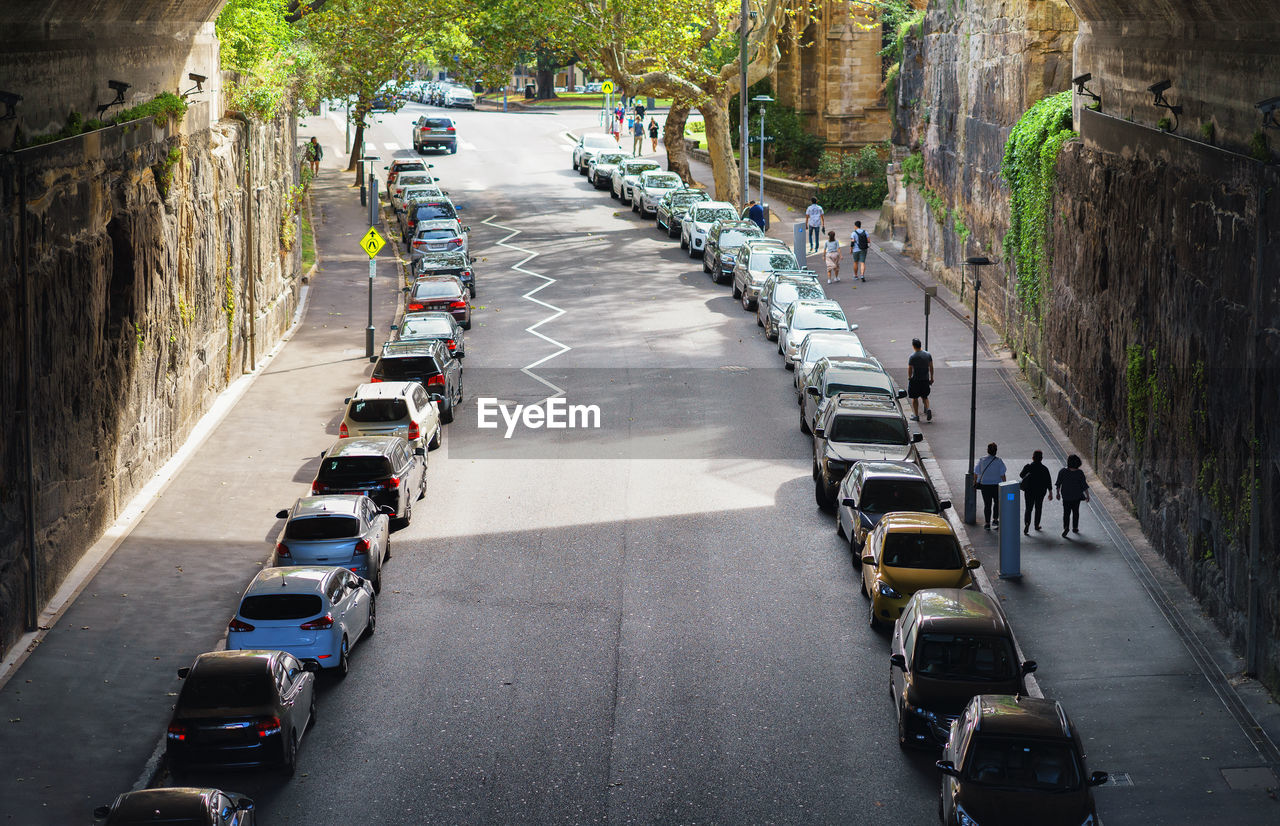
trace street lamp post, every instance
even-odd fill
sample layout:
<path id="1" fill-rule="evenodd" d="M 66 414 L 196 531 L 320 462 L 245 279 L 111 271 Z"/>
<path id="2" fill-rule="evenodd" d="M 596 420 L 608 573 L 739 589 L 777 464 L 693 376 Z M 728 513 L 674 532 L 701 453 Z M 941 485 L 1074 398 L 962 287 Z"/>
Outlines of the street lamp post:
<path id="1" fill-rule="evenodd" d="M 766 104 L 774 100 L 769 95 L 758 95 L 752 98 L 752 101 L 760 104 L 759 163 L 759 202 L 763 210 L 764 207 L 763 189 L 764 179 L 764 144 L 766 139 L 764 131 L 766 108 Z"/>
<path id="2" fill-rule="evenodd" d="M 366 357 L 372 360 L 374 353 L 374 346 L 375 330 L 373 324 L 373 289 L 376 266 L 375 260 L 371 256 L 368 284 L 368 317 L 366 331 Z M 374 155 L 372 156 L 362 156 L 360 160 L 362 164 L 368 163 L 368 178 L 370 189 L 369 219 L 371 229 L 375 227 L 377 222 L 378 200 L 376 185 L 372 164 L 381 157 Z M 362 174 L 362 193 L 364 179 Z"/>
<path id="3" fill-rule="evenodd" d="M 740 7 L 739 50 L 740 76 L 739 105 L 739 145 L 741 150 L 740 177 L 741 204 L 745 204 L 748 199 L 748 175 L 747 171 L 749 136 L 746 95 L 748 84 L 747 46 L 749 35 L 749 19 L 750 15 L 749 0 L 741 0 Z"/>
<path id="4" fill-rule="evenodd" d="M 994 263 L 985 257 L 969 257 L 965 262 L 974 268 L 974 300 L 972 353 L 971 368 L 971 393 L 969 439 L 969 457 L 965 481 L 965 493 L 963 521 L 967 524 L 976 524 L 976 481 L 974 470 L 976 460 L 975 451 L 976 421 L 976 373 L 978 338 L 978 312 L 980 288 L 980 267 Z"/>

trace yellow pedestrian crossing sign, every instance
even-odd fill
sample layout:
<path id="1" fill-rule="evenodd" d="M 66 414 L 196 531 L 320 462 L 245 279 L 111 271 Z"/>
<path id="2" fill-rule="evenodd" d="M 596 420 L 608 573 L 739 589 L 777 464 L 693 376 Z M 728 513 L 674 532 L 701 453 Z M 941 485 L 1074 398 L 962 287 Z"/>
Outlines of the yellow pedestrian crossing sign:
<path id="1" fill-rule="evenodd" d="M 372 259 L 376 256 L 381 249 L 386 244 L 385 240 L 375 228 L 371 227 L 368 231 L 362 238 L 360 242 L 360 246 L 368 255 Z"/>
<path id="2" fill-rule="evenodd" d="M 605 81 L 602 85 L 602 92 L 607 95 L 612 93 L 614 89 L 613 83 L 609 81 Z"/>

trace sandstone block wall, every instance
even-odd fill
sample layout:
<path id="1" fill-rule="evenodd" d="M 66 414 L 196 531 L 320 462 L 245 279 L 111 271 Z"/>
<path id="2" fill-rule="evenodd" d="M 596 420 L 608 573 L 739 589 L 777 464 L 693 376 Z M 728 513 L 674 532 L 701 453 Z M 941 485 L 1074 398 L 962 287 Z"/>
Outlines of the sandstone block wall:
<path id="1" fill-rule="evenodd" d="M 22 260 L 31 281 L 33 340 L 38 607 L 42 607 L 79 557 L 180 444 L 220 390 L 251 367 L 250 349 L 260 358 L 287 327 L 299 299 L 299 254 L 281 249 L 281 224 L 297 220 L 288 207 L 289 188 L 296 183 L 295 130 L 292 117 L 249 130 L 239 121 L 212 118 L 205 104 L 197 104 L 182 126 L 159 127 L 144 120 L 4 156 L 0 163 L 0 293 L 15 299 L 0 304 L 0 404 L 10 415 L 0 449 L 0 651 L 20 635 L 28 603 L 24 503 L 27 467 L 19 417 L 27 402 L 21 380 L 25 314 Z"/>

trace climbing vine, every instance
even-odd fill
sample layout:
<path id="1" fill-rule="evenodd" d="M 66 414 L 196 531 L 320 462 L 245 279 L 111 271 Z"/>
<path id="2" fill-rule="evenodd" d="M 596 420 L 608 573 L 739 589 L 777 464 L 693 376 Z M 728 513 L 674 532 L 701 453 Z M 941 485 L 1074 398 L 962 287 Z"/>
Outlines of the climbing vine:
<path id="1" fill-rule="evenodd" d="M 1017 293 L 1027 315 L 1039 324 L 1049 275 L 1048 221 L 1059 153 L 1064 143 L 1077 137 L 1072 129 L 1071 94 L 1069 90 L 1043 99 L 1035 104 L 1018 120 L 1007 141 L 1001 172 L 1010 187 L 1010 229 L 1005 238 L 1005 258 L 1016 265 Z"/>

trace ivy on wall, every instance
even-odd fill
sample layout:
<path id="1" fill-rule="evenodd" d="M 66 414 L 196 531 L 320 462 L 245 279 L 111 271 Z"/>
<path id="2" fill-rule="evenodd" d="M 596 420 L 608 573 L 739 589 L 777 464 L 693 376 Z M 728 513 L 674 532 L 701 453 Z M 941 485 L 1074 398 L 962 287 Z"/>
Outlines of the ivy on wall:
<path id="1" fill-rule="evenodd" d="M 91 119 L 86 121 L 79 112 L 70 112 L 63 128 L 57 132 L 28 137 L 18 133 L 15 139 L 15 149 L 36 146 L 148 117 L 153 118 L 157 126 L 164 127 L 170 120 L 179 124 L 185 115 L 188 107 L 184 99 L 170 92 L 162 92 L 154 98 L 136 106 L 124 109 L 107 120 Z"/>
<path id="2" fill-rule="evenodd" d="M 1072 129 L 1072 92 L 1068 90 L 1045 98 L 1033 105 L 1015 124 L 1006 144 L 1001 173 L 1010 186 L 1010 229 L 1004 240 L 1005 261 L 1015 263 L 1017 278 L 1017 294 L 1028 317 L 1039 325 L 1049 276 L 1050 256 L 1047 242 L 1049 210 L 1051 204 L 1059 153 L 1064 143 L 1078 136 Z"/>

